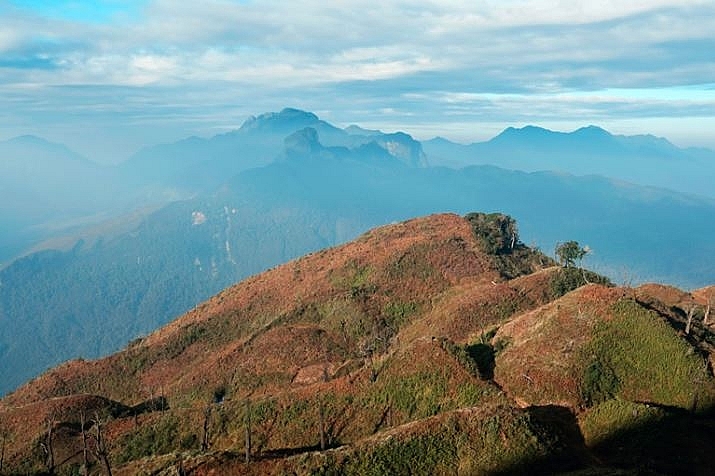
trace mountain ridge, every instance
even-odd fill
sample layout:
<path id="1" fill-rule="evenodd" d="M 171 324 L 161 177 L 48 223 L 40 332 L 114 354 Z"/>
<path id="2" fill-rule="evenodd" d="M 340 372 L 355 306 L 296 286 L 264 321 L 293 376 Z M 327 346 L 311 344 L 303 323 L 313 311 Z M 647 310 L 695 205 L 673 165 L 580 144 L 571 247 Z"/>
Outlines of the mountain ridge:
<path id="1" fill-rule="evenodd" d="M 424 150 L 433 163 L 456 167 L 481 164 L 491 164 L 510 169 L 528 171 L 548 170 L 561 171 L 578 175 L 598 175 L 646 186 L 655 186 L 713 198 L 712 190 L 709 185 L 715 177 L 715 151 L 707 149 L 679 148 L 664 138 L 650 135 L 615 135 L 598 126 L 586 126 L 570 132 L 554 131 L 536 126 L 525 126 L 521 128 L 509 127 L 488 141 L 459 144 L 440 137 L 423 142 Z"/>

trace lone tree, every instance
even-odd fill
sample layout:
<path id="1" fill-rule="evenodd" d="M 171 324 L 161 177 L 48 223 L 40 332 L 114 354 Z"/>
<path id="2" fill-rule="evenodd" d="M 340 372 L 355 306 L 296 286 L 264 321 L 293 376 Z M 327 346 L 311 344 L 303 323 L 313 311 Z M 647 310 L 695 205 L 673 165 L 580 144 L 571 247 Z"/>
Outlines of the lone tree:
<path id="1" fill-rule="evenodd" d="M 577 241 L 568 241 L 564 243 L 557 244 L 555 252 L 558 259 L 562 266 L 567 267 L 573 267 L 576 261 L 580 261 L 590 250 L 586 247 L 581 247 Z"/>

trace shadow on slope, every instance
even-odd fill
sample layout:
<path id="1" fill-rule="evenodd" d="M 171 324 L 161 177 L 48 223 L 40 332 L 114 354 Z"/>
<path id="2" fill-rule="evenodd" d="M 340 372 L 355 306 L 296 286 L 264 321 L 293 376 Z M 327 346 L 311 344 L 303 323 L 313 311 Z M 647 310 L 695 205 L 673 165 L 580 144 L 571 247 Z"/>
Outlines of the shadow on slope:
<path id="1" fill-rule="evenodd" d="M 582 421 L 586 441 L 595 457 L 607 466 L 631 471 L 635 474 L 664 474 L 697 475 L 712 474 L 712 460 L 710 455 L 715 444 L 715 409 L 711 407 L 703 411 L 693 413 L 679 408 L 640 403 L 612 401 L 595 408 L 591 415 L 587 414 L 583 416 Z M 602 435 L 589 433 L 589 420 L 594 417 L 593 413 L 605 414 L 621 423 Z"/>

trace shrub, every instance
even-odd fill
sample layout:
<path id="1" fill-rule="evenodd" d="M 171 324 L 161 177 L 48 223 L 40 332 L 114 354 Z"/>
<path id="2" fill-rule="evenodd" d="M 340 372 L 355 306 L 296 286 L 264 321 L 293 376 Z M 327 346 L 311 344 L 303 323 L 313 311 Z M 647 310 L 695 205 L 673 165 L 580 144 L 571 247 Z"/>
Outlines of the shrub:
<path id="1" fill-rule="evenodd" d="M 567 267 L 560 269 L 553 274 L 549 282 L 549 291 L 553 299 L 560 297 L 575 289 L 589 283 L 593 283 L 610 286 L 612 283 L 608 278 L 582 268 Z"/>
<path id="2" fill-rule="evenodd" d="M 615 396 L 619 389 L 620 383 L 610 364 L 595 359 L 585 370 L 581 387 L 581 397 L 589 407 L 607 400 Z"/>
<path id="3" fill-rule="evenodd" d="M 485 252 L 496 255 L 509 253 L 520 243 L 519 240 L 517 226 L 515 220 L 511 217 L 507 215 L 499 213 L 494 213 L 488 214 L 475 212 L 465 216 L 466 220 L 472 225 L 473 232 L 480 243 Z"/>

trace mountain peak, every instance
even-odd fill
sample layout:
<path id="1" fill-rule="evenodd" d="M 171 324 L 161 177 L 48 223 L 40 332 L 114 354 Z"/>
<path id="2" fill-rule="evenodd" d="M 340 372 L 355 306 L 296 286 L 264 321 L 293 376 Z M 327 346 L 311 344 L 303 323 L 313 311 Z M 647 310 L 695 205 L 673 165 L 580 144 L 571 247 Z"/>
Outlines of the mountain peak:
<path id="1" fill-rule="evenodd" d="M 499 134 L 493 138 L 490 142 L 496 142 L 520 140 L 532 140 L 550 136 L 557 133 L 556 132 L 540 127 L 531 125 L 527 125 L 520 128 L 510 126 L 506 128 Z"/>
<path id="2" fill-rule="evenodd" d="M 286 120 L 287 119 L 293 119 L 300 118 L 313 120 L 318 121 L 318 116 L 311 112 L 305 111 L 299 109 L 287 107 L 281 110 L 277 115 L 278 118 Z"/>
<path id="3" fill-rule="evenodd" d="M 572 134 L 584 137 L 596 138 L 597 137 L 613 137 L 610 133 L 604 129 L 598 126 L 592 125 L 587 125 L 589 126 L 582 127 L 574 131 Z"/>
<path id="4" fill-rule="evenodd" d="M 384 134 L 376 138 L 376 142 L 393 156 L 410 166 L 417 167 L 423 167 L 427 165 L 427 160 L 421 144 L 409 135 L 403 132 L 396 132 L 389 134 Z"/>
<path id="5" fill-rule="evenodd" d="M 14 156 L 17 158 L 26 158 L 31 156 L 36 160 L 42 158 L 55 161 L 60 160 L 67 160 L 78 163 L 97 165 L 85 157 L 75 152 L 65 145 L 61 143 L 53 142 L 39 136 L 28 134 L 19 136 L 0 142 L 2 149 L 2 153 L 8 156 Z"/>
<path id="6" fill-rule="evenodd" d="M 314 154 L 323 148 L 321 143 L 320 143 L 317 131 L 311 127 L 307 127 L 295 132 L 286 138 L 284 141 L 286 155 L 293 156 L 304 156 Z"/>
<path id="7" fill-rule="evenodd" d="M 252 116 L 243 123 L 239 130 L 241 131 L 262 130 L 274 130 L 280 133 L 286 132 L 288 130 L 291 132 L 299 128 L 308 127 L 321 121 L 315 114 L 294 108 L 285 108 L 278 112 L 272 112 L 264 113 L 258 116 Z"/>

